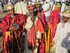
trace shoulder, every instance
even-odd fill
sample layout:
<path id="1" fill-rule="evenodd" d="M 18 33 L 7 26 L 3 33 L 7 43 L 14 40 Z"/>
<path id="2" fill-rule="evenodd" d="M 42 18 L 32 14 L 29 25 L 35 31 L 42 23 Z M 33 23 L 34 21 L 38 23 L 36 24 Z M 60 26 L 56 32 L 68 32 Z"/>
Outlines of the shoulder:
<path id="1" fill-rule="evenodd" d="M 6 14 L 4 17 L 4 19 L 7 18 L 11 17 L 10 16 L 10 14 Z"/>
<path id="2" fill-rule="evenodd" d="M 70 23 L 68 22 L 65 24 L 68 26 L 70 26 Z"/>
<path id="3" fill-rule="evenodd" d="M 62 22 L 58 23 L 57 27 L 58 27 L 62 25 Z"/>
<path id="4" fill-rule="evenodd" d="M 35 20 L 37 21 L 39 18 L 38 19 L 37 15 Z"/>
<path id="5" fill-rule="evenodd" d="M 10 14 L 8 14 L 4 16 L 3 21 L 4 21 L 8 22 L 10 17 Z"/>

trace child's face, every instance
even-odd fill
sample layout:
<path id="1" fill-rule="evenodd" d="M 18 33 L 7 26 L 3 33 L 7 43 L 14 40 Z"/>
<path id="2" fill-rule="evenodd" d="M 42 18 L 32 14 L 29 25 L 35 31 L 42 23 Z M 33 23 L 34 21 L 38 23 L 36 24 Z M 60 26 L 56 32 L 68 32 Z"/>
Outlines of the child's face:
<path id="1" fill-rule="evenodd" d="M 40 9 L 40 5 L 38 5 L 40 4 L 36 5 L 36 10 L 39 11 Z"/>
<path id="2" fill-rule="evenodd" d="M 10 14 L 14 14 L 14 9 L 10 9 L 9 12 Z"/>
<path id="3" fill-rule="evenodd" d="M 29 13 L 33 13 L 34 11 L 34 9 L 28 9 Z"/>
<path id="4" fill-rule="evenodd" d="M 64 21 L 62 22 L 67 22 L 69 18 L 64 16 L 63 16 L 62 20 Z"/>

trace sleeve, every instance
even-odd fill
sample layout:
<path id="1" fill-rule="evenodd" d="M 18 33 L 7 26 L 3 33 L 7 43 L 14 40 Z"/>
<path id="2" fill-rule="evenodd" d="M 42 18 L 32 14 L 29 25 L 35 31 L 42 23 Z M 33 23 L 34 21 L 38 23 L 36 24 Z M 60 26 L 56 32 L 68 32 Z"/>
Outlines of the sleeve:
<path id="1" fill-rule="evenodd" d="M 42 15 L 42 18 L 44 22 L 42 23 L 44 23 L 44 27 L 47 28 L 48 27 L 48 23 L 46 19 L 44 12 Z"/>
<path id="2" fill-rule="evenodd" d="M 41 19 L 38 19 L 36 25 L 37 30 L 36 34 L 37 36 L 36 37 L 37 39 L 41 39 L 41 36 L 43 32 L 44 34 L 44 29 L 42 24 L 40 20 Z"/>
<path id="3" fill-rule="evenodd" d="M 54 39 L 53 39 L 55 42 L 56 43 L 60 36 L 59 34 L 59 30 L 60 24 L 58 24 L 57 28 Z"/>
<path id="4" fill-rule="evenodd" d="M 40 19 L 38 19 L 36 23 L 36 24 L 37 31 L 41 31 L 39 32 L 43 33 L 45 32 L 44 29 L 43 25 Z"/>
<path id="5" fill-rule="evenodd" d="M 25 29 L 29 31 L 30 29 L 33 25 L 33 23 L 30 18 L 28 18 L 26 24 L 25 25 Z"/>
<path id="6" fill-rule="evenodd" d="M 4 31 L 8 30 L 9 26 L 9 24 L 8 19 L 7 21 L 4 17 L 2 24 L 3 24 L 2 31 Z"/>

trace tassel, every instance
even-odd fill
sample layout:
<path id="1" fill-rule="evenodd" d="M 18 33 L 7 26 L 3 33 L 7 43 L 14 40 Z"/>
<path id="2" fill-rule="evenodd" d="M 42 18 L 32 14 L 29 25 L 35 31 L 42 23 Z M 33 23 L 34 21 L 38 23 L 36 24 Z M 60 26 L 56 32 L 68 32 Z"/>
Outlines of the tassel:
<path id="1" fill-rule="evenodd" d="M 10 31 L 9 31 L 7 32 L 6 33 L 6 40 L 7 42 L 9 35 L 10 37 Z"/>
<path id="2" fill-rule="evenodd" d="M 46 40 L 45 41 L 46 45 L 45 50 L 46 53 L 49 53 L 50 47 L 50 25 L 48 29 L 48 33 L 47 40 L 45 37 Z M 46 34 L 45 32 L 45 36 L 46 38 Z"/>

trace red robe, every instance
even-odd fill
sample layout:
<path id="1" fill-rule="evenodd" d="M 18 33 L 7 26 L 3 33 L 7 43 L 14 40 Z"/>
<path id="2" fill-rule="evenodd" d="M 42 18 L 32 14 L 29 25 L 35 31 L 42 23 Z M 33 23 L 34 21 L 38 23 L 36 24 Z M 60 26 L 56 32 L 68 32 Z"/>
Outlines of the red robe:
<path id="1" fill-rule="evenodd" d="M 48 23 L 45 16 L 44 12 L 38 12 L 37 16 L 40 18 L 43 25 L 45 29 L 48 27 Z"/>
<path id="2" fill-rule="evenodd" d="M 44 29 L 41 21 L 37 16 L 38 20 L 35 20 L 35 29 L 33 24 L 29 30 L 28 39 L 29 45 L 33 46 L 32 47 L 36 46 L 36 38 L 37 40 L 36 35 L 37 37 L 36 32 L 41 31 L 39 32 L 44 33 Z M 44 49 L 44 45 L 42 49 L 41 47 L 42 51 Z M 29 27 L 28 25 L 27 29 Z M 28 18 L 27 21 L 29 18 L 28 16 Z M 29 23 L 29 22 L 28 21 L 28 23 Z"/>
<path id="3" fill-rule="evenodd" d="M 10 14 L 8 14 L 4 17 L 3 22 L 3 26 L 2 31 L 3 29 L 3 53 L 7 53 L 6 46 L 6 42 L 8 41 L 12 41 L 12 37 L 13 38 L 11 33 L 9 36 L 7 41 L 6 31 L 7 33 L 9 30 L 9 28 L 11 25 L 12 20 Z M 14 17 L 14 23 L 21 24 L 22 23 L 24 19 L 24 15 L 20 14 L 15 14 Z M 18 35 L 20 33 L 18 30 Z M 19 35 L 16 36 L 19 38 Z"/>
<path id="4" fill-rule="evenodd" d="M 45 30 L 47 29 L 48 25 L 46 18 L 43 12 L 38 12 L 38 17 L 40 17 L 42 24 Z M 39 42 L 40 46 L 39 44 L 39 53 L 45 53 L 45 37 L 43 32 L 41 40 Z"/>
<path id="5" fill-rule="evenodd" d="M 51 29 L 51 33 L 49 34 L 51 34 L 50 39 L 50 45 L 51 45 L 56 31 L 57 25 L 60 21 L 60 15 L 59 11 L 55 10 L 53 10 L 50 15 L 49 21 Z"/>
<path id="6" fill-rule="evenodd" d="M 2 30 L 3 24 L 3 22 L 1 18 L 0 26 L 0 30 Z"/>
<path id="7" fill-rule="evenodd" d="M 3 20 L 3 18 L 0 23 L 0 29 L 2 33 L 4 31 L 2 29 L 4 25 Z M 0 35 L 2 36 L 3 34 Z"/>

